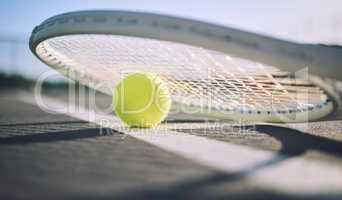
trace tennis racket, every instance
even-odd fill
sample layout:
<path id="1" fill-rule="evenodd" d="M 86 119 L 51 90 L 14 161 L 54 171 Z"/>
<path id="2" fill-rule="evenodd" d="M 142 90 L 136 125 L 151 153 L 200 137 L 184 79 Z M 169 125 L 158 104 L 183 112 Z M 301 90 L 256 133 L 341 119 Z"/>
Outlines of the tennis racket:
<path id="1" fill-rule="evenodd" d="M 157 74 L 165 80 L 170 90 L 175 107 L 190 111 L 194 115 L 198 115 L 230 120 L 245 120 L 259 122 L 301 122 L 321 119 L 334 112 L 339 106 L 340 98 L 330 79 L 341 80 L 342 47 L 335 46 L 301 44 L 285 41 L 208 23 L 168 16 L 136 12 L 116 11 L 83 11 L 63 14 L 48 19 L 39 25 L 33 30 L 30 40 L 30 50 L 43 62 L 74 80 L 112 96 L 115 87 L 125 74 L 140 71 L 147 71 Z"/>

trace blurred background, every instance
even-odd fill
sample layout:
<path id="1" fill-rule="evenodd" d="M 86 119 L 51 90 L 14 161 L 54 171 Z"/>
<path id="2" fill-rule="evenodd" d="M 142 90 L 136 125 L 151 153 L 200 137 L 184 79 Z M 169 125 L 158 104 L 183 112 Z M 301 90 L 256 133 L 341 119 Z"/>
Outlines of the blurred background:
<path id="1" fill-rule="evenodd" d="M 50 69 L 33 56 L 29 49 L 28 44 L 29 39 L 32 29 L 44 20 L 52 16 L 66 12 L 78 10 L 103 9 L 142 11 L 185 17 L 219 24 L 285 39 L 299 42 L 310 43 L 317 43 L 342 45 L 342 2 L 339 0 L 304 0 L 298 1 L 294 0 L 284 1 L 263 0 L 257 1 L 239 0 L 241 1 L 215 0 L 176 0 L 170 1 L 148 0 L 127 0 L 123 1 L 97 0 L 75 0 L 71 1 L 67 0 L 36 0 L 32 1 L 12 0 L 2 0 L 0 8 L 0 63 L 1 85 L 12 83 L 7 78 L 35 80 L 40 74 Z M 62 76 L 56 76 L 49 81 L 66 81 Z"/>

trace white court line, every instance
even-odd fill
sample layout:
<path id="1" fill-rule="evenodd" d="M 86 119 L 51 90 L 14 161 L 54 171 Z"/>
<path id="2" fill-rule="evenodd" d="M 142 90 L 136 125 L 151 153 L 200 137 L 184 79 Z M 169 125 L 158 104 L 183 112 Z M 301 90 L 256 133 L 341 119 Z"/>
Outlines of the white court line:
<path id="1" fill-rule="evenodd" d="M 100 113 L 93 110 L 87 110 L 88 114 L 75 112 L 71 113 L 63 113 L 79 119 L 95 123 L 104 127 L 116 129 L 138 139 L 154 145 L 183 157 L 193 160 L 200 164 L 229 173 L 240 172 L 258 164 L 269 161 L 271 159 L 281 159 L 281 157 L 271 152 L 255 149 L 245 146 L 232 144 L 207 138 L 169 130 L 165 127 L 161 129 L 129 129 L 122 126 L 118 118 L 112 115 Z M 253 183 L 259 187 L 276 190 L 285 193 L 299 193 L 312 194 L 326 192 L 341 192 L 342 184 L 342 167 L 327 163 L 317 161 L 307 160 L 299 157 L 295 157 L 258 170 L 248 176 L 249 183 Z M 45 97 L 43 98 L 55 107 L 61 107 L 66 105 L 64 101 L 59 101 L 53 98 Z M 23 93 L 21 98 L 27 103 L 36 104 L 32 94 Z M 95 113 L 95 117 L 89 118 L 89 113 Z"/>

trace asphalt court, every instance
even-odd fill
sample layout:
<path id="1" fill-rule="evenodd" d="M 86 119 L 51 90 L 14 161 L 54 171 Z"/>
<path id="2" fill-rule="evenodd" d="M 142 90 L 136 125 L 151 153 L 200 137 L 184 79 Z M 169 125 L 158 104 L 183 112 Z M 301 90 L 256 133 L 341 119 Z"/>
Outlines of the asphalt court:
<path id="1" fill-rule="evenodd" d="M 123 130 L 115 130 L 107 128 L 101 128 L 98 124 L 85 121 L 71 115 L 46 113 L 36 105 L 28 103 L 16 90 L 1 96 L 0 133 L 0 183 L 2 199 L 32 199 L 46 197 L 53 199 L 59 198 L 106 199 L 112 198 L 131 199 L 167 198 L 172 199 L 205 198 L 278 199 L 340 199 L 342 195 L 342 140 L 341 121 L 337 119 L 321 122 L 314 122 L 307 124 L 292 124 L 290 128 L 273 125 L 261 125 L 254 126 L 214 122 L 207 126 L 199 119 L 188 122 L 183 121 L 186 116 L 171 116 L 169 120 L 170 128 L 159 132 L 155 131 L 148 136 L 144 135 L 125 134 Z M 48 94 L 66 104 L 66 98 L 60 95 Z M 101 96 L 98 100 L 104 103 L 111 100 Z"/>

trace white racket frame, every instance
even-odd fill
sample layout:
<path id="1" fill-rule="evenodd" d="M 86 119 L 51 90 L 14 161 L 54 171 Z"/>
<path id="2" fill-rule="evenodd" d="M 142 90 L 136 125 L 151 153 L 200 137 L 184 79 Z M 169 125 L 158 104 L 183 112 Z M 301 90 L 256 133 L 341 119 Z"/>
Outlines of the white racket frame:
<path id="1" fill-rule="evenodd" d="M 219 110 L 210 110 L 209 116 L 224 119 L 238 119 L 242 118 L 247 120 L 269 122 L 293 122 L 292 120 L 295 115 L 295 122 L 311 120 L 315 120 L 327 115 L 332 112 L 339 103 L 339 99 L 334 93 L 333 88 L 323 82 L 317 77 L 326 77 L 341 80 L 342 48 L 337 46 L 316 45 L 308 44 L 300 44 L 281 40 L 256 34 L 221 26 L 193 20 L 161 15 L 135 12 L 119 11 L 80 11 L 59 15 L 48 19 L 35 28 L 32 33 L 30 40 L 30 49 L 41 60 L 46 63 L 36 52 L 36 47 L 43 41 L 54 37 L 79 34 L 98 34 L 131 36 L 161 40 L 187 44 L 204 48 L 218 51 L 246 59 L 256 61 L 267 64 L 288 72 L 295 72 L 307 66 L 310 74 L 319 75 L 314 78 L 316 84 L 319 84 L 333 100 L 328 102 L 321 108 L 310 111 L 310 116 L 308 119 L 308 112 L 284 113 L 277 113 L 277 119 L 268 114 L 261 115 L 257 113 L 242 113 L 236 112 L 233 116 L 222 115 Z M 80 78 L 76 76 L 71 78 L 78 80 Z M 86 79 L 80 82 L 86 83 Z"/>

